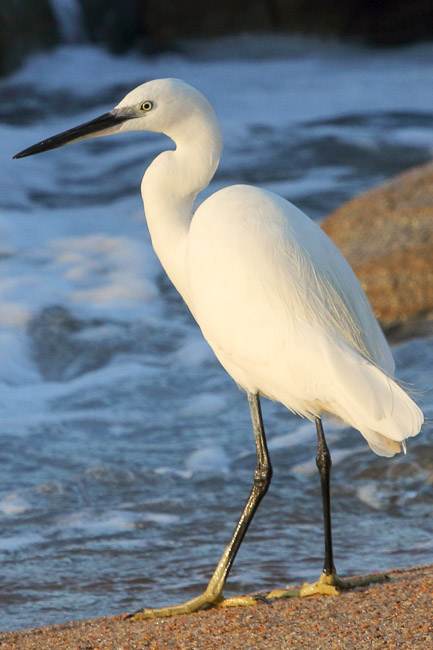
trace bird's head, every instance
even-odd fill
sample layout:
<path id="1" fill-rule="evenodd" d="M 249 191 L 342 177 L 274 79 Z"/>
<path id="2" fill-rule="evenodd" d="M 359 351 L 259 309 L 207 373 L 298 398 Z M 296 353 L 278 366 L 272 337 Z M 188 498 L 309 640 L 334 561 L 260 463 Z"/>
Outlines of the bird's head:
<path id="1" fill-rule="evenodd" d="M 212 108 L 204 96 L 194 88 L 181 80 L 169 78 L 149 81 L 137 87 L 130 92 L 110 111 L 91 120 L 41 141 L 16 154 L 13 158 L 21 158 L 56 148 L 75 141 L 130 131 L 150 131 L 164 133 L 175 140 L 177 135 L 182 132 L 188 133 L 192 129 L 185 129 L 186 125 L 194 123 L 192 119 L 198 113 L 213 114 Z"/>

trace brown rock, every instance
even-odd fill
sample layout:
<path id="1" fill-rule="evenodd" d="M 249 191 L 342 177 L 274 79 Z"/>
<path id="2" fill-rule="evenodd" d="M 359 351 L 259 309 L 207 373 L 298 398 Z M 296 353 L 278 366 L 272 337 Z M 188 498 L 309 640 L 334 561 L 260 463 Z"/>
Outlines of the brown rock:
<path id="1" fill-rule="evenodd" d="M 19 65 L 29 53 L 48 48 L 59 42 L 59 36 L 57 26 L 49 0 L 39 0 L 33 3 L 26 0 L 0 0 L 0 75 L 11 71 Z"/>
<path id="2" fill-rule="evenodd" d="M 322 227 L 342 251 L 360 280 L 381 323 L 387 329 L 406 323 L 433 318 L 433 164 L 427 164 L 413 169 L 398 176 L 387 184 L 359 196 L 346 203 L 325 219 Z"/>

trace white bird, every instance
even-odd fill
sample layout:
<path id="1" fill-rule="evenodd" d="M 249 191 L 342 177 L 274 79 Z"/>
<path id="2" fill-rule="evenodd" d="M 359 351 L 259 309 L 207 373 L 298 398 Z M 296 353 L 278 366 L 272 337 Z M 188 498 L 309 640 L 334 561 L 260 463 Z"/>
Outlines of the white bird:
<path id="1" fill-rule="evenodd" d="M 209 608 L 222 602 L 225 581 L 256 508 L 269 487 L 272 474 L 261 413 L 259 395 L 279 401 L 291 411 L 315 421 L 318 439 L 317 460 L 322 486 L 325 532 L 325 563 L 320 581 L 301 590 L 302 595 L 317 593 L 337 593 L 341 583 L 335 573 L 332 550 L 329 484 L 331 460 L 324 436 L 321 415 L 330 412 L 361 432 L 375 454 L 391 457 L 405 448 L 405 440 L 419 433 L 423 420 L 422 412 L 395 380 L 392 354 L 361 287 L 348 263 L 320 227 L 288 201 L 266 190 L 241 184 L 221 189 L 194 208 L 196 197 L 209 183 L 217 169 L 222 148 L 221 132 L 215 112 L 205 97 L 193 87 L 175 78 L 150 81 L 133 89 L 111 112 L 39 143 L 17 154 L 16 158 L 35 154 L 78 139 L 131 131 L 150 131 L 163 133 L 173 140 L 177 148 L 159 154 L 144 174 L 141 191 L 152 244 L 169 278 L 182 296 L 224 369 L 248 395 L 256 444 L 257 462 L 251 493 L 232 536 L 203 594 L 185 603 L 167 608 L 141 610 L 135 617 L 166 616 Z M 254 598 L 229 599 L 226 604 L 249 604 Z"/>

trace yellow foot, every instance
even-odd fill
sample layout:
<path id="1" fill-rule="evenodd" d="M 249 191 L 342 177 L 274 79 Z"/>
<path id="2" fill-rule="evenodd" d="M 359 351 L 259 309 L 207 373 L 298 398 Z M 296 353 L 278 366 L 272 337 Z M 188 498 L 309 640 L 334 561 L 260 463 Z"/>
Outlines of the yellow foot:
<path id="1" fill-rule="evenodd" d="M 258 596 L 243 596 L 224 599 L 222 595 L 216 596 L 209 595 L 205 592 L 197 597 L 178 605 L 152 609 L 144 609 L 128 616 L 129 619 L 136 621 L 153 618 L 157 618 L 170 617 L 182 614 L 187 614 L 216 607 L 234 607 L 255 605 L 259 602 L 264 599 Z"/>
<path id="2" fill-rule="evenodd" d="M 334 574 L 329 575 L 322 573 L 318 581 L 314 583 L 304 583 L 300 590 L 299 595 L 302 597 L 306 597 L 316 595 L 325 595 L 336 596 L 340 594 L 342 587 L 341 580 Z"/>
<path id="3" fill-rule="evenodd" d="M 205 592 L 199 596 L 181 604 L 162 608 L 156 608 L 144 609 L 128 616 L 127 619 L 137 621 L 147 619 L 168 617 L 191 613 L 216 607 L 220 608 L 250 606 L 262 603 L 268 603 L 274 600 L 287 598 L 302 597 L 317 595 L 339 595 L 341 591 L 386 581 L 390 579 L 387 574 L 375 574 L 351 578 L 342 580 L 335 574 L 330 575 L 322 574 L 317 582 L 311 584 L 305 583 L 301 588 L 289 589 L 276 589 L 264 595 L 257 594 L 250 596 L 241 596 L 224 599 L 222 595 L 211 595 Z"/>
<path id="4" fill-rule="evenodd" d="M 322 573 L 318 581 L 312 584 L 306 583 L 301 587 L 299 594 L 302 598 L 314 595 L 339 595 L 341 591 L 369 585 L 373 583 L 379 583 L 389 580 L 388 574 L 373 574 L 345 579 L 341 579 L 335 574 L 329 575 Z"/>
<path id="5" fill-rule="evenodd" d="M 322 595 L 339 595 L 340 590 L 344 588 L 343 582 L 335 575 L 330 575 L 322 574 L 317 582 L 310 584 L 305 582 L 300 588 L 282 589 L 276 589 L 270 592 L 266 595 L 266 599 L 270 601 L 274 600 L 310 596 L 319 594 Z"/>

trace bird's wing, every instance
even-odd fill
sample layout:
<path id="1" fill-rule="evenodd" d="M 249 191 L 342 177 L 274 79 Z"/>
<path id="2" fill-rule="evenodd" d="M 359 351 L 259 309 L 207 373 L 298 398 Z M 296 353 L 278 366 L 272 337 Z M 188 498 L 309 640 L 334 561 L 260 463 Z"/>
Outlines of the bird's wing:
<path id="1" fill-rule="evenodd" d="M 364 292 L 350 266 L 332 241 L 310 220 L 302 228 L 304 242 L 297 251 L 298 261 L 294 268 L 298 270 L 297 282 L 301 283 L 304 288 L 302 299 L 306 299 L 307 311 L 306 315 L 309 321 L 315 322 L 325 330 L 339 335 L 349 346 L 354 348 L 359 354 L 392 376 L 394 372 L 394 361 L 388 345 Z"/>
<path id="2" fill-rule="evenodd" d="M 225 311 L 228 322 L 232 312 L 245 328 L 257 321 L 257 327 L 270 327 L 270 336 L 290 335 L 290 324 L 304 322 L 342 339 L 364 357 L 380 367 L 388 374 L 393 374 L 394 364 L 391 352 L 362 289 L 351 268 L 336 247 L 319 227 L 294 206 L 277 195 L 249 186 L 234 186 L 218 192 L 205 202 L 197 212 L 192 224 L 193 266 L 190 276 L 198 301 L 206 303 L 205 313 L 212 314 L 215 308 Z M 217 328 L 224 326 L 214 314 L 211 319 Z"/>

